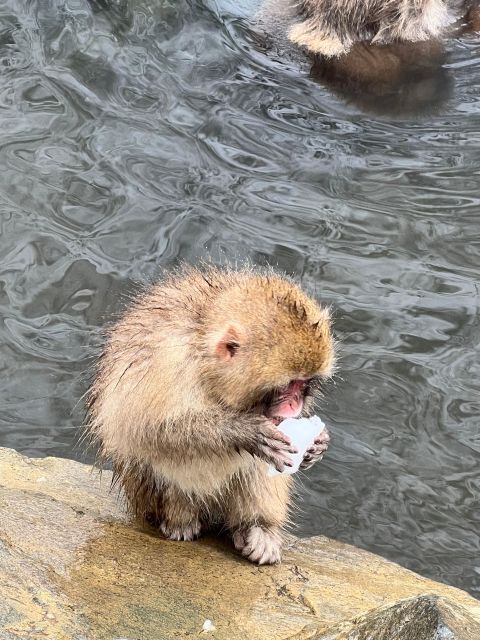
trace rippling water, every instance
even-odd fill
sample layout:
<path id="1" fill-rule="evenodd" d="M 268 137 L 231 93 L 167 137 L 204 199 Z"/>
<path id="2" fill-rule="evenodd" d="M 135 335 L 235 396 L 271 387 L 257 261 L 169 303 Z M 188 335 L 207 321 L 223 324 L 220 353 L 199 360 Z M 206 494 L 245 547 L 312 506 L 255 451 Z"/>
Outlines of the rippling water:
<path id="1" fill-rule="evenodd" d="M 190 1 L 8 0 L 0 3 L 0 443 L 31 455 L 84 456 L 74 447 L 87 371 L 104 321 L 122 306 L 125 292 L 182 258 L 192 261 L 207 255 L 273 263 L 298 277 L 334 308 L 341 353 L 340 374 L 320 412 L 331 426 L 335 440 L 325 461 L 306 477 L 300 530 L 304 534 L 326 534 L 378 552 L 424 574 L 480 593 L 479 453 L 479 307 L 480 39 L 471 35 L 450 41 L 445 51 L 421 49 L 403 63 L 402 74 L 378 71 L 378 82 L 345 83 L 341 72 L 317 66 L 309 74 L 309 62 L 253 21 L 251 7 Z"/>

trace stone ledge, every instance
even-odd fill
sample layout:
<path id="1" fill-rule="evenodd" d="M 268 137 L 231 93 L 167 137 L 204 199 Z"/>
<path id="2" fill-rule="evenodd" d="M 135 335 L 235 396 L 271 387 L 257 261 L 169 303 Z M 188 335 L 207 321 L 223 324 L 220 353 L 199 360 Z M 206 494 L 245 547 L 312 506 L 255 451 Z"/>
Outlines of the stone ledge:
<path id="1" fill-rule="evenodd" d="M 208 538 L 193 543 L 171 542 L 134 527 L 125 517 L 121 503 L 109 492 L 110 474 L 106 472 L 100 477 L 83 464 L 54 458 L 28 459 L 9 449 L 0 450 L 0 640 L 27 640 L 35 638 L 86 640 L 168 640 L 208 636 L 220 640 L 480 640 L 480 602 L 459 590 L 421 577 L 378 556 L 326 538 L 294 539 L 289 543 L 282 566 L 256 567 L 236 556 L 226 541 Z M 209 618 L 217 630 L 202 633 L 202 625 Z"/>

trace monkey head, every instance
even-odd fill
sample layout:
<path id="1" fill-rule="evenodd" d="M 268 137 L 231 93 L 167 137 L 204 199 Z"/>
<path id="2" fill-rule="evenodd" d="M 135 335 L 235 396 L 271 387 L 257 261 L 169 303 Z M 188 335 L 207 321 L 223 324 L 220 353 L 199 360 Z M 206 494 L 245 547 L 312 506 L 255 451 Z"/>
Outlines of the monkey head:
<path id="1" fill-rule="evenodd" d="M 221 405 L 236 411 L 259 410 L 277 423 L 287 417 L 297 417 L 301 413 L 306 395 L 311 393 L 317 382 L 331 375 L 334 362 L 334 343 L 331 332 L 329 311 L 320 306 L 289 281 L 278 277 L 256 275 L 221 293 L 207 314 L 201 348 L 202 368 L 209 391 Z"/>

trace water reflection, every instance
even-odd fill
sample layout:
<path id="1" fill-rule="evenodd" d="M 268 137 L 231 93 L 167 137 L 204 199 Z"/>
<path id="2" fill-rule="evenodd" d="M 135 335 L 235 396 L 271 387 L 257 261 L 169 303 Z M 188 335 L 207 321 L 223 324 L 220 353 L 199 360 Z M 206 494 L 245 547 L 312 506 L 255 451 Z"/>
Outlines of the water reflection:
<path id="1" fill-rule="evenodd" d="M 480 545 L 478 515 L 479 472 L 478 397 L 480 328 L 479 317 L 478 173 L 480 152 L 479 41 L 475 35 L 447 42 L 446 71 L 456 82 L 451 98 L 425 118 L 399 112 L 395 119 L 370 114 L 308 77 L 308 61 L 257 46 L 263 36 L 255 23 L 226 9 L 196 1 L 127 0 L 119 2 L 72 0 L 20 2 L 8 0 L 0 6 L 0 441 L 32 455 L 82 456 L 73 444 L 83 415 L 78 406 L 102 328 L 136 286 L 181 259 L 193 261 L 209 255 L 277 264 L 334 307 L 342 354 L 340 376 L 320 410 L 336 437 L 325 461 L 306 477 L 300 521 L 302 533 L 323 533 L 367 547 L 426 574 L 479 592 L 478 561 Z"/>
<path id="2" fill-rule="evenodd" d="M 345 100 L 370 113 L 398 115 L 431 113 L 442 106 L 451 96 L 454 84 L 452 74 L 445 66 L 446 54 L 443 43 L 439 41 L 414 43 L 396 43 L 389 45 L 371 45 L 364 43 L 359 43 L 353 46 L 349 53 L 339 58 L 327 59 L 317 55 L 311 70 L 311 77 L 326 84 Z"/>

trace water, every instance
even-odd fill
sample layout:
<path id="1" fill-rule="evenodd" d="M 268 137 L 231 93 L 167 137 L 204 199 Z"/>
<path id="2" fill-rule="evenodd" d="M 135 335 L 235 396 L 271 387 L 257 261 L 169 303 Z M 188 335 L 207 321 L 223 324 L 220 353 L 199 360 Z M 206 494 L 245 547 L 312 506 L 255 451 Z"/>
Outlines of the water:
<path id="1" fill-rule="evenodd" d="M 326 460 L 309 473 L 303 492 L 303 515 L 298 519 L 302 535 L 322 533 L 370 549 L 426 575 L 480 593 L 479 458 L 479 307 L 480 39 L 472 35 L 450 41 L 445 51 L 434 47 L 378 55 L 378 80 L 346 81 L 342 70 L 315 68 L 310 77 L 308 60 L 265 32 L 251 17 L 251 7 L 146 0 L 112 3 L 81 0 L 5 0 L 0 6 L 0 443 L 34 456 L 55 455 L 85 459 L 74 443 L 82 415 L 81 397 L 102 324 L 123 305 L 125 294 L 181 258 L 191 261 L 209 255 L 272 263 L 295 275 L 335 309 L 336 332 L 341 344 L 340 373 L 319 412 L 335 436 Z M 402 56 L 401 74 L 387 68 Z"/>

